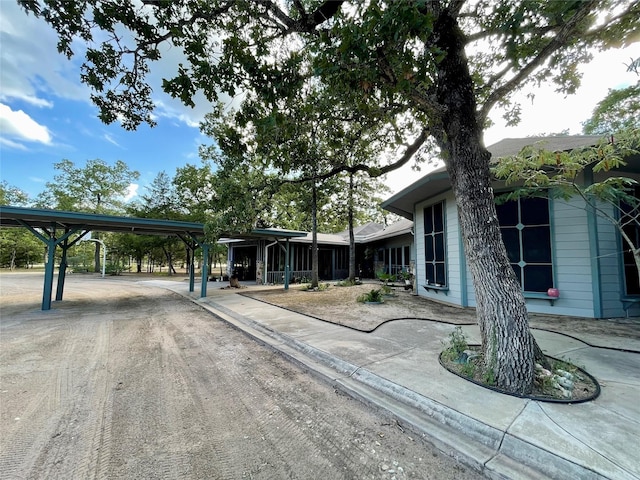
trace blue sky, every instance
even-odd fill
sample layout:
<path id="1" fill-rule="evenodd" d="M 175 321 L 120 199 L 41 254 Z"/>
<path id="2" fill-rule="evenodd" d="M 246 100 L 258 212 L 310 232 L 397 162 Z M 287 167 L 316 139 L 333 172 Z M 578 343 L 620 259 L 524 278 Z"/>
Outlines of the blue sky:
<path id="1" fill-rule="evenodd" d="M 140 194 L 159 172 L 164 170 L 172 177 L 177 167 L 190 163 L 199 165 L 198 146 L 210 141 L 199 133 L 198 123 L 210 109 L 206 101 L 196 101 L 197 109 L 191 109 L 165 95 L 159 88 L 164 66 L 160 66 L 153 71 L 157 127 L 142 126 L 135 132 L 126 131 L 117 124 L 105 125 L 97 119 L 97 109 L 90 103 L 90 91 L 79 82 L 80 55 L 69 61 L 55 49 L 57 37 L 43 21 L 27 15 L 11 0 L 0 0 L 0 179 L 20 188 L 33 197 L 45 189 L 45 182 L 53 180 L 55 163 L 67 158 L 80 167 L 86 160 L 99 158 L 111 164 L 120 159 L 142 175 L 130 191 Z M 636 44 L 623 51 L 611 51 L 596 55 L 595 60 L 584 66 L 583 87 L 574 95 L 566 98 L 554 92 L 552 87 L 545 86 L 522 93 L 523 112 L 522 121 L 517 127 L 505 127 L 497 110 L 492 115 L 495 125 L 485 133 L 485 143 L 489 145 L 503 138 L 558 132 L 567 128 L 574 134 L 580 133 L 582 121 L 587 119 L 597 102 L 605 96 L 608 89 L 629 85 L 637 80 L 634 74 L 625 72 L 624 62 L 640 57 L 640 46 Z M 388 182 L 394 192 L 418 179 L 421 174 L 406 169 L 389 175 Z M 533 103 L 524 96 L 528 93 L 536 93 Z"/>

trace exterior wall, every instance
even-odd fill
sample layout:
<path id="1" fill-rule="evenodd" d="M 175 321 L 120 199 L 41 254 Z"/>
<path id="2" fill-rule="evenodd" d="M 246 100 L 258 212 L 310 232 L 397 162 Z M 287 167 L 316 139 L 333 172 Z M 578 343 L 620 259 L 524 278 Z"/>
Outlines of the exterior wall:
<path id="1" fill-rule="evenodd" d="M 592 285 L 594 272 L 592 252 L 587 212 L 581 199 L 574 197 L 568 201 L 556 200 L 550 200 L 552 239 L 555 287 L 560 290 L 560 298 L 554 302 L 553 307 L 547 300 L 537 300 L 529 299 L 527 302 L 530 312 L 589 317 L 596 317 L 593 286 Z"/>
<path id="2" fill-rule="evenodd" d="M 466 268 L 461 262 L 462 254 L 456 204 L 451 191 L 416 204 L 414 212 L 415 226 L 414 225 L 415 237 L 414 241 L 416 260 L 417 293 L 423 297 L 457 305 L 466 306 L 468 301 L 468 292 L 465 284 Z M 437 203 L 444 201 L 445 243 L 446 272 L 448 292 L 427 290 L 423 287 L 426 282 L 425 263 L 424 208 Z"/>
<path id="3" fill-rule="evenodd" d="M 402 248 L 409 247 L 409 258 L 403 258 L 404 261 L 395 265 L 399 268 L 401 266 L 404 268 L 410 267 L 412 261 L 415 261 L 415 251 L 414 238 L 410 233 L 389 238 L 369 244 L 368 247 L 374 250 L 374 267 L 376 275 L 379 271 L 388 272 L 392 266 L 389 257 L 389 249 L 394 248 Z M 385 250 L 386 261 L 383 262 L 380 253 L 381 248 Z M 391 272 L 395 274 L 397 272 Z"/>
<path id="4" fill-rule="evenodd" d="M 567 315 L 593 318 L 599 316 L 600 298 L 594 298 L 594 291 L 598 294 L 599 288 L 593 288 L 594 275 L 598 275 L 598 268 L 603 278 L 602 292 L 605 316 L 623 316 L 622 304 L 619 299 L 621 290 L 618 248 L 617 235 L 599 221 L 597 236 L 599 240 L 599 255 L 593 252 L 587 213 L 579 199 L 575 198 L 567 202 L 560 200 L 551 200 L 551 226 L 555 287 L 560 290 L 560 298 L 554 301 L 554 306 L 547 299 L 527 298 L 529 312 L 556 315 Z M 456 305 L 474 307 L 476 303 L 472 279 L 464 255 L 457 216 L 457 208 L 452 193 L 447 193 L 417 204 L 415 208 L 415 236 L 418 295 Z M 425 282 L 424 231 L 423 213 L 425 207 L 445 200 L 446 253 L 448 289 L 447 293 L 424 290 L 423 286 Z M 592 260 L 600 255 L 600 263 L 596 266 Z M 602 254 L 614 253 L 603 260 Z"/>

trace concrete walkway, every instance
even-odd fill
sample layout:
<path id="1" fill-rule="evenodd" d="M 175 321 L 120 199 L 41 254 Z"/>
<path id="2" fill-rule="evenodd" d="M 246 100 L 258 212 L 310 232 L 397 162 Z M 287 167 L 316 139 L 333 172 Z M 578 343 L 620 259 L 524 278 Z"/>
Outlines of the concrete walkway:
<path id="1" fill-rule="evenodd" d="M 629 339 L 587 339 L 591 346 L 581 341 L 579 333 L 565 335 L 544 331 L 533 331 L 537 341 L 548 355 L 566 359 L 584 368 L 600 382 L 602 392 L 596 400 L 576 405 L 540 402 L 503 395 L 473 384 L 452 374 L 439 365 L 438 356 L 454 326 L 433 321 L 400 320 L 386 323 L 372 333 L 363 333 L 321 321 L 227 291 L 221 294 L 211 290 L 207 298 L 190 298 L 258 340 L 280 351 L 302 366 L 332 382 L 336 387 L 394 416 L 400 427 L 413 430 L 441 449 L 492 478 L 617 479 L 640 479 L 640 353 L 616 350 L 611 347 L 640 352 L 640 341 Z M 187 296 L 182 282 L 149 282 Z M 480 340 L 477 326 L 465 326 L 463 330 L 471 342 Z"/>

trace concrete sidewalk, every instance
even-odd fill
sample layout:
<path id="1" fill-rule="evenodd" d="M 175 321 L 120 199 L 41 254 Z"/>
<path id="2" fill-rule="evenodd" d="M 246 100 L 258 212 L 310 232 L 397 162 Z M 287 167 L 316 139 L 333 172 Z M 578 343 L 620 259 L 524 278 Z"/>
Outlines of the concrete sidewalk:
<path id="1" fill-rule="evenodd" d="M 412 429 L 442 450 L 493 478 L 620 479 L 640 479 L 640 353 L 616 350 L 609 347 L 640 351 L 640 342 L 632 339 L 602 339 L 601 346 L 590 346 L 580 340 L 579 334 L 569 336 L 545 331 L 533 331 L 537 341 L 548 355 L 569 360 L 583 367 L 599 381 L 602 391 L 596 400 L 576 405 L 539 402 L 500 394 L 473 384 L 452 374 L 439 365 L 438 356 L 454 326 L 433 321 L 417 320 L 399 320 L 386 323 L 372 333 L 359 332 L 279 308 L 248 297 L 229 292 L 193 300 L 248 334 L 280 351 L 304 367 L 332 382 L 337 387 L 394 416 L 402 427 Z M 159 285 L 186 296 L 183 283 L 159 282 Z M 471 341 L 480 341 L 477 326 L 466 326 L 462 329 Z M 597 339 L 589 338 L 590 345 L 598 345 Z"/>

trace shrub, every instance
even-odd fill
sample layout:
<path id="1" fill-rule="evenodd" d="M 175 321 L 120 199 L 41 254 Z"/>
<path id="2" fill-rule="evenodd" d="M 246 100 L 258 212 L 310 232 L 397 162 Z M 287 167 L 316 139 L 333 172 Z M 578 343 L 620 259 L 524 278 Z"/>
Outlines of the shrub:
<path id="1" fill-rule="evenodd" d="M 372 290 L 359 296 L 356 301 L 363 303 L 366 302 L 374 303 L 372 302 L 380 303 L 384 303 L 383 297 L 382 290 L 378 289 L 372 289 Z"/>

